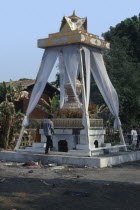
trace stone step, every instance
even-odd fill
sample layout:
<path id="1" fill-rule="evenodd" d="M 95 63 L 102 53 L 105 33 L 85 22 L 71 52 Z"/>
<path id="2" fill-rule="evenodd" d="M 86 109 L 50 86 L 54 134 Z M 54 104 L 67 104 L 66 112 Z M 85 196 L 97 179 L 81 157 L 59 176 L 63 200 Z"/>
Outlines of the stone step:
<path id="1" fill-rule="evenodd" d="M 110 148 L 112 146 L 111 143 L 102 143 L 101 145 L 102 147 L 106 147 Z"/>
<path id="2" fill-rule="evenodd" d="M 61 155 L 70 156 L 74 156 L 89 157 L 90 156 L 89 151 L 79 150 L 70 150 L 67 152 L 60 152 L 50 151 L 49 154 L 52 155 Z"/>
<path id="3" fill-rule="evenodd" d="M 90 156 L 90 152 L 87 148 L 86 150 L 70 150 L 67 152 L 71 155 L 82 156 L 88 156 L 86 157 Z"/>
<path id="4" fill-rule="evenodd" d="M 67 152 L 66 152 L 50 151 L 49 154 L 55 155 L 55 154 L 59 155 L 74 156 L 72 155 L 81 156 L 89 156 L 90 153 L 87 147 L 89 145 L 80 145 L 83 146 L 82 149 L 70 150 Z M 45 146 L 44 142 L 43 145 L 44 146 L 40 147 L 37 147 L 37 144 L 39 144 L 39 146 L 41 146 L 42 145 L 42 143 L 36 143 L 35 143 L 33 147 L 27 147 L 23 150 L 26 152 L 38 153 L 42 154 L 45 153 Z M 98 148 L 94 148 L 96 149 L 93 149 L 91 153 L 92 153 L 92 156 L 99 155 L 99 154 L 103 154 L 103 150 L 99 149 L 98 151 Z"/>
<path id="5" fill-rule="evenodd" d="M 89 157 L 90 155 L 90 154 L 89 150 L 85 149 L 87 150 L 69 150 L 68 152 L 64 152 L 50 151 L 49 154 L 52 155 L 59 155 L 74 156 Z M 29 147 L 27 147 L 23 150 L 26 152 L 28 152 L 40 154 L 44 154 L 45 152 L 45 148 Z M 91 156 L 97 156 L 101 154 L 104 154 L 103 150 L 92 150 L 91 152 Z"/>
<path id="6" fill-rule="evenodd" d="M 25 149 L 25 153 L 26 151 L 28 152 L 37 153 L 41 153 L 39 154 L 45 153 L 45 148 L 38 148 L 30 147 L 26 147 Z"/>
<path id="7" fill-rule="evenodd" d="M 91 156 L 97 156 L 105 153 L 104 152 L 103 150 L 92 150 L 91 152 Z"/>
<path id="8" fill-rule="evenodd" d="M 33 148 L 45 148 L 46 147 L 46 143 L 38 142 L 34 142 L 32 145 Z"/>
<path id="9" fill-rule="evenodd" d="M 83 144 L 77 144 L 76 146 L 76 150 L 88 150 L 89 148 L 90 147 L 86 144 L 87 145 Z M 90 146 L 91 149 L 94 149 L 95 147 L 95 145 Z"/>
<path id="10" fill-rule="evenodd" d="M 81 144 L 77 144 L 76 146 L 76 150 L 85 150 L 89 149 L 89 146 L 87 145 Z"/>

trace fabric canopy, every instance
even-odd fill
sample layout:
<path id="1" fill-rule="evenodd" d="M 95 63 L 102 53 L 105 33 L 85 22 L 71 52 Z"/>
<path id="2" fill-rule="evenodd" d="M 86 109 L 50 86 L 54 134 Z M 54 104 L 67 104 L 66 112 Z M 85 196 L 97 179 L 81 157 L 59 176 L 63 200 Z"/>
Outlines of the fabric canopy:
<path id="1" fill-rule="evenodd" d="M 49 77 L 55 63 L 58 56 L 58 48 L 49 48 L 45 50 L 42 60 L 41 64 L 40 69 L 37 76 L 36 82 L 33 89 L 30 99 L 28 107 L 26 114 L 26 115 L 22 124 L 24 127 L 28 126 L 29 122 L 28 123 L 28 118 L 31 112 L 33 111 L 37 104 L 43 92 Z"/>
<path id="2" fill-rule="evenodd" d="M 109 78 L 104 64 L 103 57 L 100 50 L 98 49 L 92 49 L 91 52 L 91 71 L 97 85 L 110 111 L 111 112 L 115 119 L 114 124 L 114 128 L 117 128 L 121 126 L 121 123 L 119 119 L 119 103 L 118 96 Z"/>
<path id="3" fill-rule="evenodd" d="M 22 126 L 25 127 L 28 125 L 28 118 L 30 114 L 36 106 L 42 94 L 47 82 L 54 65 L 58 57 L 59 58 L 60 80 L 60 107 L 62 107 L 64 103 L 64 99 L 65 93 L 64 86 L 66 81 L 69 80 L 75 96 L 78 103 L 80 107 L 83 111 L 83 116 L 89 121 L 88 113 L 88 109 L 90 93 L 90 72 L 91 72 L 100 91 L 110 111 L 115 118 L 114 127 L 116 128 L 121 126 L 121 123 L 119 119 L 119 103 L 117 94 L 109 78 L 105 67 L 101 50 L 85 46 L 75 45 L 68 45 L 70 46 L 57 47 L 49 48 L 45 49 L 40 68 L 36 81 L 36 82 L 31 95 L 27 111 Z M 85 108 L 81 103 L 76 93 L 75 87 L 75 83 L 78 73 L 82 67 L 80 59 L 82 57 L 80 53 L 83 48 L 85 57 L 86 75 L 86 87 L 85 104 Z M 19 141 L 18 144 L 19 146 Z"/>
<path id="4" fill-rule="evenodd" d="M 66 70 L 68 77 L 69 80 L 73 91 L 77 101 L 81 109 L 84 111 L 84 108 L 83 108 L 81 103 L 76 93 L 75 82 L 76 82 L 77 74 L 78 69 L 80 60 L 80 54 L 79 54 L 77 46 L 67 46 L 69 47 L 64 47 L 63 50 L 63 56 L 64 62 L 66 69 Z"/>
<path id="5" fill-rule="evenodd" d="M 87 47 L 83 46 L 83 49 L 85 53 L 86 76 L 86 105 L 85 110 L 83 107 L 76 93 L 75 87 L 75 83 L 79 66 L 80 60 L 80 46 L 67 46 L 65 47 L 49 48 L 45 50 L 42 61 L 41 65 L 34 88 L 31 95 L 30 100 L 25 118 L 22 125 L 26 127 L 28 124 L 27 118 L 33 110 L 37 104 L 42 94 L 48 80 L 50 74 L 58 56 L 59 56 L 60 67 L 60 91 L 61 95 L 60 100 L 60 107 L 62 107 L 64 103 L 64 86 L 65 82 L 69 79 L 75 96 L 79 105 L 84 112 L 88 112 L 88 108 L 90 93 L 90 69 L 97 85 L 110 111 L 115 118 L 114 127 L 116 128 L 121 125 L 119 118 L 119 103 L 117 94 L 109 78 L 104 64 L 103 57 L 99 49 L 91 49 Z"/>
<path id="6" fill-rule="evenodd" d="M 59 58 L 59 67 L 58 65 L 59 69 L 60 73 L 59 71 L 60 75 L 59 73 L 60 77 L 60 108 L 62 108 L 64 104 L 65 95 L 65 91 L 64 87 L 65 83 L 68 79 L 66 73 L 66 71 L 62 55 L 62 53 L 60 53 Z"/>

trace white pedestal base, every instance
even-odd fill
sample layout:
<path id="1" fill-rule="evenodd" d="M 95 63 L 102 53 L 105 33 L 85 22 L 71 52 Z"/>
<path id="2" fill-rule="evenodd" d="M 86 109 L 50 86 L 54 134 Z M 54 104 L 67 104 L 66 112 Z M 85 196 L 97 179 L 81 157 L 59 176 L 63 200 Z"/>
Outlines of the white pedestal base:
<path id="1" fill-rule="evenodd" d="M 104 143 L 104 137 L 105 131 L 104 129 L 100 129 L 96 130 L 92 129 L 89 130 L 89 143 L 87 142 L 86 135 L 86 130 L 82 129 L 55 129 L 55 135 L 52 136 L 53 142 L 53 152 L 56 152 L 60 154 L 64 152 L 66 152 L 60 145 L 60 140 L 62 144 L 63 143 L 65 142 L 67 146 L 67 154 L 71 155 L 82 156 L 92 156 L 96 155 L 103 154 L 103 150 L 100 148 Z M 41 142 L 40 143 L 36 142 L 33 143 L 32 147 L 28 147 L 24 149 L 27 151 L 30 151 L 36 153 L 45 153 L 46 141 L 47 140 L 45 135 L 43 129 L 40 129 L 41 138 Z M 95 143 L 96 141 L 96 145 Z"/>

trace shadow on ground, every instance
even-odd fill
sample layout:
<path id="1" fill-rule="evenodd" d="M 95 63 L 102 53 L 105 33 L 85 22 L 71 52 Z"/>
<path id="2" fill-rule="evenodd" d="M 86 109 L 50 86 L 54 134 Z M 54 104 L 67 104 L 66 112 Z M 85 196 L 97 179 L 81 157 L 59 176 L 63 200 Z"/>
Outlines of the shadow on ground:
<path id="1" fill-rule="evenodd" d="M 35 178 L 5 178 L 1 177 L 0 180 L 0 209 L 30 209 L 65 210 L 70 209 L 74 210 L 93 209 L 132 209 L 139 209 L 140 205 L 140 197 L 139 199 L 140 191 L 140 185 L 133 184 L 115 183 L 97 183 L 89 182 L 82 180 L 82 182 L 78 180 L 73 180 L 54 179 L 50 180 L 44 179 L 43 180 Z"/>

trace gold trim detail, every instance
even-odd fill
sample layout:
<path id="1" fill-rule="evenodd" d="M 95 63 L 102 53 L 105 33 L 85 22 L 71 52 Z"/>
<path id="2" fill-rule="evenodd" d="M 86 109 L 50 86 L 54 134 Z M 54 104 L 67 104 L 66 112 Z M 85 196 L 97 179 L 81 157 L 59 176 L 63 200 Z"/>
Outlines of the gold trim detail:
<path id="1" fill-rule="evenodd" d="M 55 46 L 71 44 L 76 43 L 84 43 L 88 45 L 97 47 L 101 49 L 104 49 L 109 50 L 110 48 L 110 43 L 105 41 L 98 38 L 98 36 L 87 33 L 82 32 L 77 30 L 74 31 L 62 33 L 61 32 L 59 33 L 51 34 L 50 33 L 49 38 L 41 39 L 38 40 L 38 47 L 41 48 L 51 47 Z"/>
<path id="2" fill-rule="evenodd" d="M 64 16 L 60 27 L 60 32 L 51 34 L 49 34 L 49 37 L 44 39 L 39 39 L 38 42 L 38 47 L 41 48 L 51 47 L 55 46 L 73 44 L 78 43 L 82 43 L 102 49 L 109 50 L 110 48 L 110 43 L 103 40 L 99 39 L 99 36 L 92 34 L 87 32 L 87 18 L 80 18 L 76 16 L 75 12 L 74 10 L 72 15 L 68 17 Z"/>

